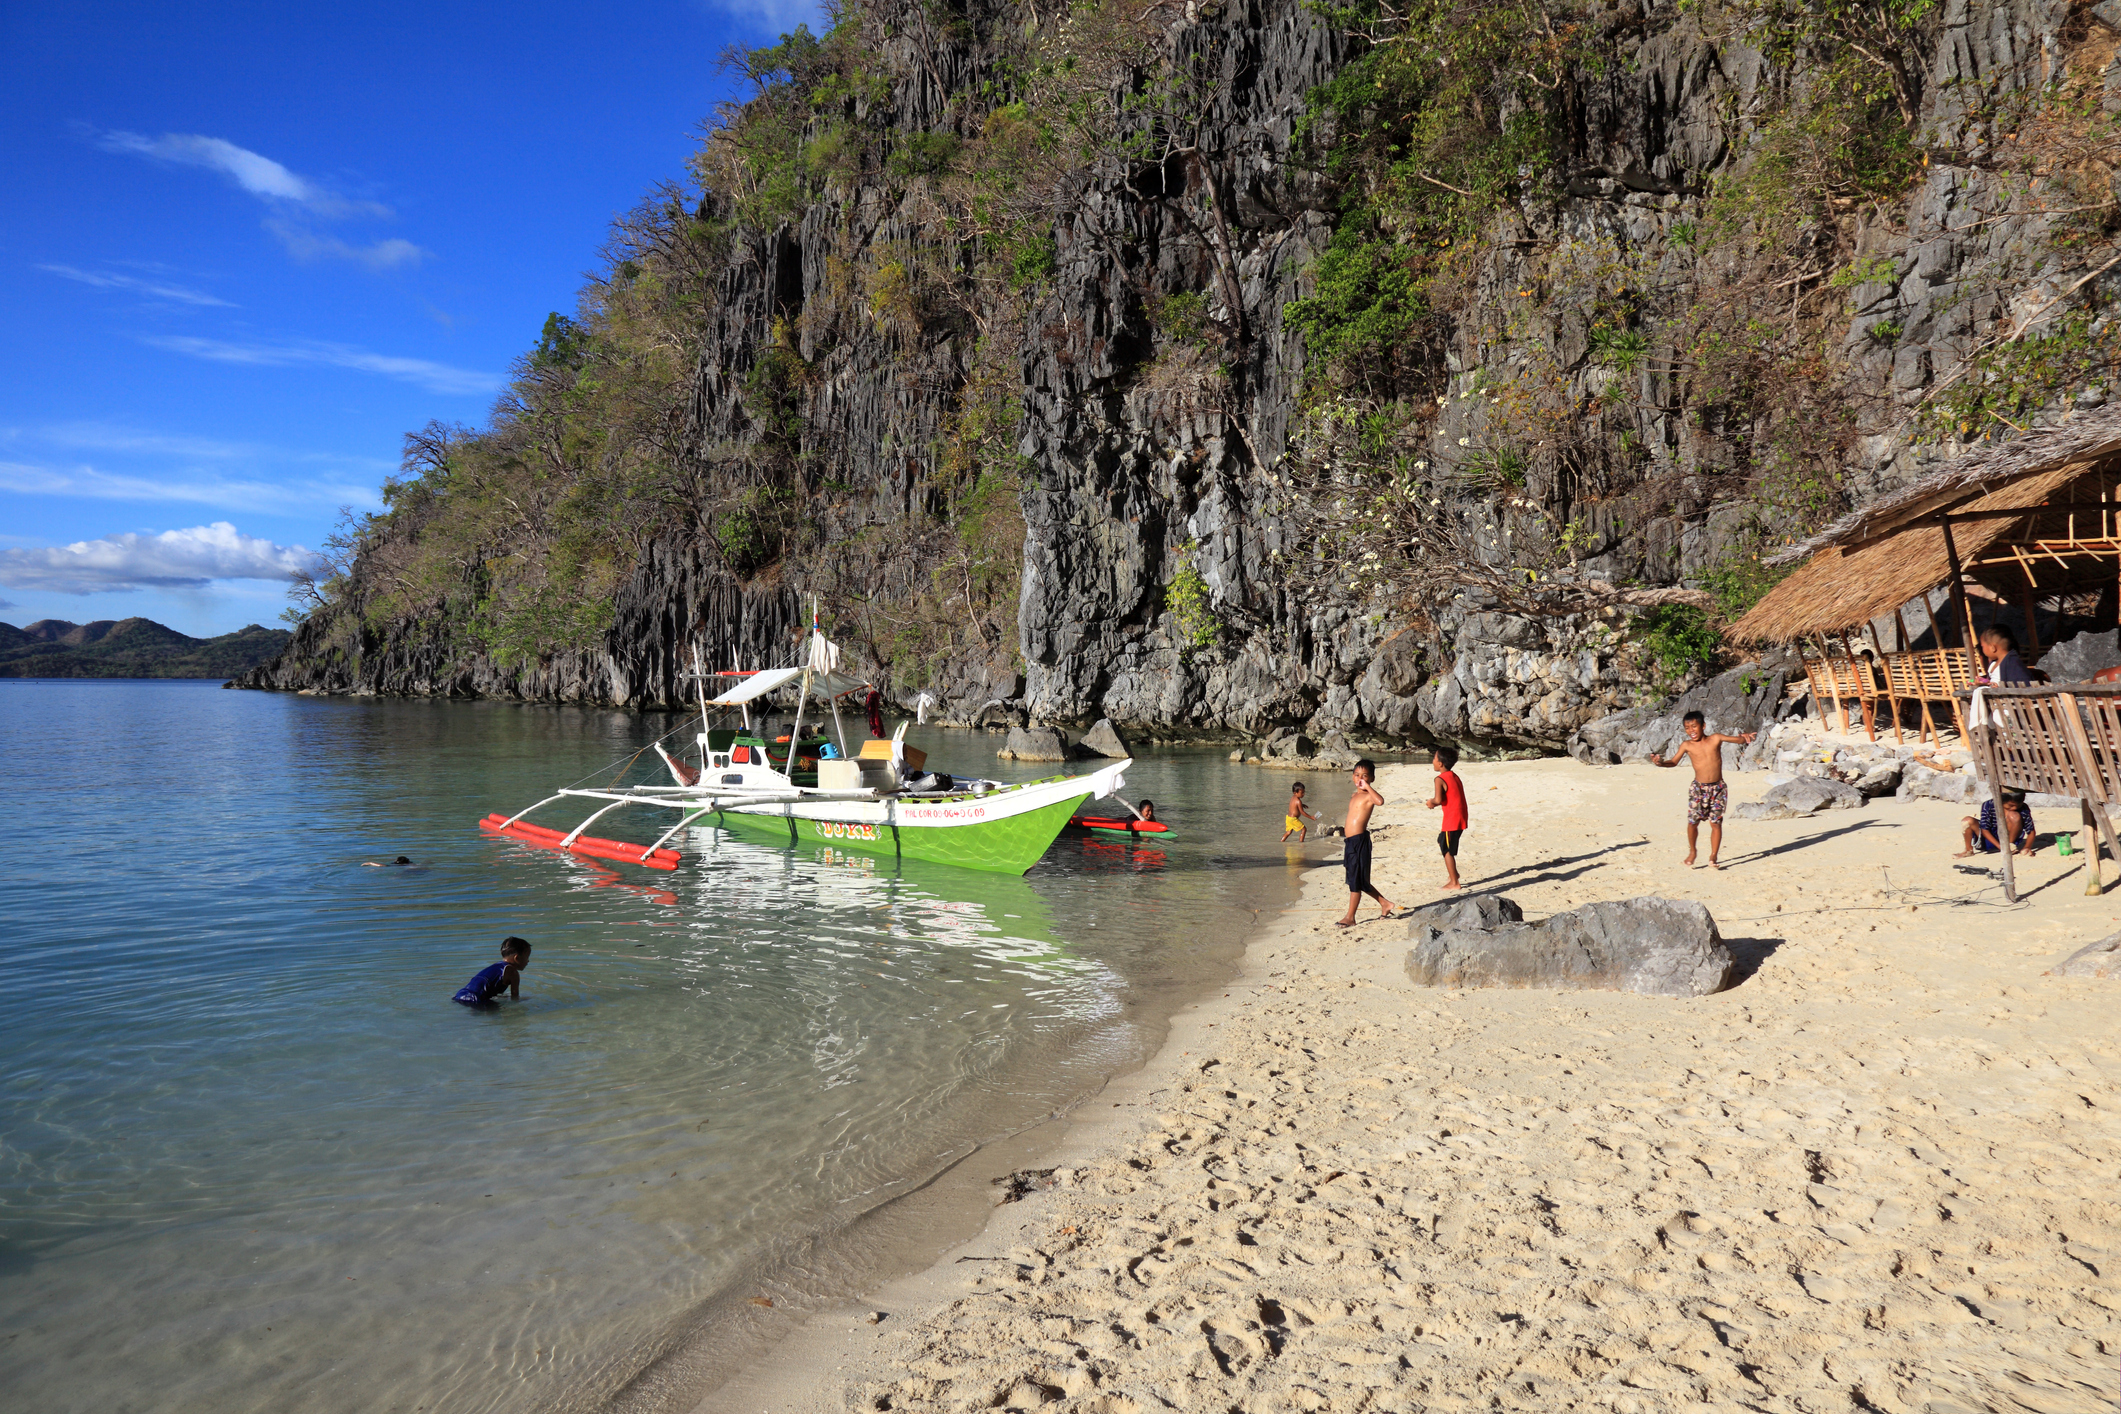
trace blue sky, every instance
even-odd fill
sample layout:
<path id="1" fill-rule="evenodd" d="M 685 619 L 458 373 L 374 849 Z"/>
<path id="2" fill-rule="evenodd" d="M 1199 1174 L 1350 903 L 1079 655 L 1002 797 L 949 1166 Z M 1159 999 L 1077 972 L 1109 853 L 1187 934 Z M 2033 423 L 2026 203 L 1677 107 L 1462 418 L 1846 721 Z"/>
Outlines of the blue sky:
<path id="1" fill-rule="evenodd" d="M 197 636 L 278 620 L 288 569 L 327 535 L 342 505 L 369 508 L 406 432 L 434 418 L 480 424 L 513 358 L 533 344 L 548 312 L 567 311 L 610 221 L 660 179 L 679 177 L 696 128 L 728 90 L 715 61 L 726 44 L 763 42 L 816 13 L 800 0 L 651 0 L 633 5 L 154 5 L 10 0 L 0 6 L 0 147 L 8 180 L 0 215 L 0 306 L 10 311 L 0 363 L 0 620 L 152 618 Z"/>

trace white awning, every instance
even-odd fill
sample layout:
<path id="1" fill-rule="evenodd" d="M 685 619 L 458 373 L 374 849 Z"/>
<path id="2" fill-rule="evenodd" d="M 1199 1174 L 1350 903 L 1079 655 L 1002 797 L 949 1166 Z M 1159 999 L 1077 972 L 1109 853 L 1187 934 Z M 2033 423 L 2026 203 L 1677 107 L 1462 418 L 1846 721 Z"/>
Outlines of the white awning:
<path id="1" fill-rule="evenodd" d="M 743 679 L 740 684 L 709 700 L 708 706 L 736 706 L 751 703 L 799 680 L 805 670 L 800 667 L 784 667 L 758 671 Z M 828 693 L 834 696 L 862 687 L 862 682 L 834 673 L 813 673 L 811 691 L 813 701 Z"/>

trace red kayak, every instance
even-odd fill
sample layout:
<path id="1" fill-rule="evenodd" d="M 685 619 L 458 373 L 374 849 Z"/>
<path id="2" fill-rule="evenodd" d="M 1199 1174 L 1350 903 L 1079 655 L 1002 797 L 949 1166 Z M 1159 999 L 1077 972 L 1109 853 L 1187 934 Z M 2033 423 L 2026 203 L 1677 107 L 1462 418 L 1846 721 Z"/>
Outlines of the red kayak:
<path id="1" fill-rule="evenodd" d="M 1098 831 L 1134 834 L 1170 834 L 1169 827 L 1161 822 L 1145 821 L 1129 817 L 1124 818 L 1087 816 L 1078 814 L 1072 817 L 1068 823 L 1072 826 Z"/>

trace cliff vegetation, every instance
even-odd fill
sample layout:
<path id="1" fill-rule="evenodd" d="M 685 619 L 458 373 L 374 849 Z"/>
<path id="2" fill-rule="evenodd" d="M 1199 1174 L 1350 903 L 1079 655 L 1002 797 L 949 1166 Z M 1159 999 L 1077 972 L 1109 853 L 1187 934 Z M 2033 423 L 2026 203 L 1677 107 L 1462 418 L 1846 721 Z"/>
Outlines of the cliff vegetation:
<path id="1" fill-rule="evenodd" d="M 1716 629 L 1773 583 L 1758 555 L 1971 440 L 2008 436 L 2115 391 L 2121 6 L 1998 0 L 1401 0 L 1010 4 L 860 0 L 770 46 L 723 57 L 747 94 L 708 121 L 689 167 L 618 223 L 573 311 L 553 314 L 485 426 L 420 429 L 377 514 L 344 521 L 328 569 L 301 587 L 296 641 L 254 684 L 662 703 L 693 654 L 748 665 L 781 651 L 816 595 L 830 626 L 901 697 L 929 689 L 961 718 L 986 713 L 1555 747 L 1581 721 L 1716 667 Z"/>

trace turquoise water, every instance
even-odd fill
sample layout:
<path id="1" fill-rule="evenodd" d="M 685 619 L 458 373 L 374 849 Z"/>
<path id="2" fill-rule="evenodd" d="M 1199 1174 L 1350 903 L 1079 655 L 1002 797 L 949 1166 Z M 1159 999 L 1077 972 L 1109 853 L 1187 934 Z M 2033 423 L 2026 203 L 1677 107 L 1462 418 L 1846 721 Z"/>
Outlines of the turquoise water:
<path id="1" fill-rule="evenodd" d="M 816 1298 L 863 1267 L 853 1221 L 980 1145 L 1066 1105 L 1145 1052 L 1175 1000 L 1226 972 L 1256 915 L 1288 899 L 1299 858 L 1275 844 L 1286 781 L 1197 750 L 1150 753 L 1129 778 L 1182 832 L 1160 849 L 1069 836 L 1023 880 L 693 833 L 675 875 L 604 865 L 481 835 L 474 823 L 635 752 L 675 718 L 589 709 L 301 698 L 182 682 L 0 682 L 0 779 L 21 840 L 0 889 L 0 1384 L 13 1408 L 59 1411 L 593 1409 L 693 1326 L 708 1303 L 758 1289 Z M 477 1014 L 447 1000 L 511 932 L 535 943 L 520 1003 Z M 1004 776 L 986 734 L 915 730 L 935 766 Z M 607 817 L 608 833 L 646 840 L 649 821 Z M 362 868 L 403 852 L 416 869 Z"/>

